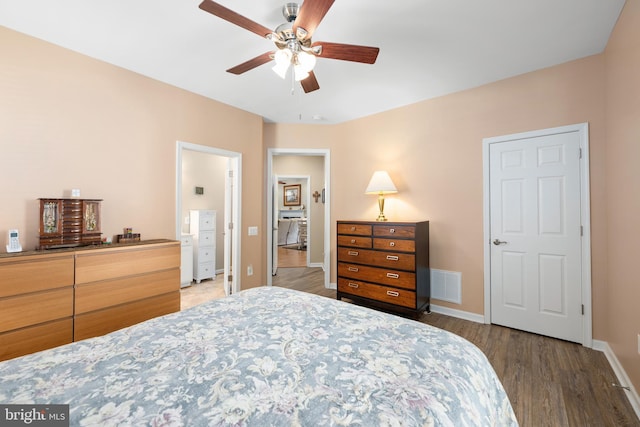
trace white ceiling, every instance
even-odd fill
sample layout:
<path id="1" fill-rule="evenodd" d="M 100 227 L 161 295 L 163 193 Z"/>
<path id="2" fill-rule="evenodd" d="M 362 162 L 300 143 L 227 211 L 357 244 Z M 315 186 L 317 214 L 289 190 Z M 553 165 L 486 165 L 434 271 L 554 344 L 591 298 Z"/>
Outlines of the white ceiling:
<path id="1" fill-rule="evenodd" d="M 199 9 L 199 0 L 0 0 L 0 25 L 16 30 L 264 117 L 265 121 L 283 123 L 339 123 L 602 52 L 624 4 L 622 0 L 336 0 L 313 36 L 313 40 L 380 47 L 377 63 L 371 65 L 320 58 L 314 70 L 321 89 L 306 95 L 298 84 L 278 78 L 268 63 L 239 76 L 224 71 L 273 48 L 271 42 Z M 280 9 L 287 0 L 218 0 L 220 4 L 272 29 L 284 22 Z"/>

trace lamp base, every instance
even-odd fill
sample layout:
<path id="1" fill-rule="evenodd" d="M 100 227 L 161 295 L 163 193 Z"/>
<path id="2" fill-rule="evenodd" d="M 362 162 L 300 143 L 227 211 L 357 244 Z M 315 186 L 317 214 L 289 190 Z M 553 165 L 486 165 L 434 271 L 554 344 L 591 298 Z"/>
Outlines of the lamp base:
<path id="1" fill-rule="evenodd" d="M 387 220 L 385 216 L 383 211 L 384 209 L 384 196 L 382 192 L 379 195 L 378 199 L 379 209 L 379 215 L 376 221 L 382 222 Z"/>

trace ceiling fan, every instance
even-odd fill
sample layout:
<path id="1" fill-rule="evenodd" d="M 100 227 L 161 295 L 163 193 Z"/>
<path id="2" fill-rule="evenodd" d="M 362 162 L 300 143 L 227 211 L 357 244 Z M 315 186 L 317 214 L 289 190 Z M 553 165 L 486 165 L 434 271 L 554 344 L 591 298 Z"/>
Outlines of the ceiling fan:
<path id="1" fill-rule="evenodd" d="M 211 0 L 203 0 L 199 8 L 225 20 L 239 26 L 271 41 L 275 44 L 276 50 L 264 53 L 243 63 L 231 68 L 225 71 L 238 75 L 251 70 L 272 60 L 276 63 L 273 69 L 280 77 L 285 78 L 288 69 L 292 65 L 295 80 L 300 81 L 305 94 L 316 90 L 320 87 L 313 71 L 317 57 L 372 64 L 376 61 L 380 48 L 329 42 L 312 42 L 312 36 L 317 27 L 332 5 L 335 0 L 305 0 L 300 7 L 297 3 L 288 3 L 284 5 L 282 11 L 287 22 L 279 26 L 273 31 Z"/>

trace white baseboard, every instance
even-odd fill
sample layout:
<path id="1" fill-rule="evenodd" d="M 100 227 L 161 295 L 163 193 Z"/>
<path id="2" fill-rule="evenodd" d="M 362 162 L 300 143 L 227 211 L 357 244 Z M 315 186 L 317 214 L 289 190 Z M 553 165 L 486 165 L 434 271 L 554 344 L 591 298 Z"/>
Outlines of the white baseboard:
<path id="1" fill-rule="evenodd" d="M 446 315 L 478 323 L 484 323 L 484 316 L 478 314 L 450 308 L 431 304 L 431 311 L 435 313 Z"/>
<path id="2" fill-rule="evenodd" d="M 618 380 L 618 384 L 629 388 L 629 390 L 624 390 L 638 418 L 640 418 L 640 397 L 637 392 L 619 361 L 606 341 L 593 340 L 593 349 L 595 350 L 602 351 L 605 355 L 611 366 Z"/>

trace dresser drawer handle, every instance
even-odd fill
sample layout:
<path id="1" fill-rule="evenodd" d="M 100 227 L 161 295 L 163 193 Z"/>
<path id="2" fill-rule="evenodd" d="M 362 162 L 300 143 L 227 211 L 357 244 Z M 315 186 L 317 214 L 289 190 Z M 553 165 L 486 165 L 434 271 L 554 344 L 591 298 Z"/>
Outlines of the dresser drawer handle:
<path id="1" fill-rule="evenodd" d="M 395 291 L 387 290 L 387 292 L 386 292 L 388 296 L 398 297 L 399 296 L 399 292 Z"/>
<path id="2" fill-rule="evenodd" d="M 356 267 L 349 266 L 348 269 L 348 271 L 354 272 L 358 272 L 360 270 Z"/>
<path id="3" fill-rule="evenodd" d="M 351 239 L 350 243 L 355 244 L 356 242 L 356 240 L 355 239 Z"/>
<path id="4" fill-rule="evenodd" d="M 389 246 L 394 247 L 395 245 L 395 241 L 394 243 L 393 241 L 389 243 Z"/>
<path id="5" fill-rule="evenodd" d="M 357 288 L 360 286 L 358 285 L 360 284 L 356 283 L 349 282 L 348 285 L 349 287 L 353 288 Z"/>
<path id="6" fill-rule="evenodd" d="M 351 228 L 351 231 L 355 231 L 356 229 L 355 225 L 354 227 L 353 225 Z"/>
<path id="7" fill-rule="evenodd" d="M 358 256 L 359 254 L 359 252 L 357 251 L 348 251 L 348 255 L 353 256 Z"/>
<path id="8" fill-rule="evenodd" d="M 395 229 L 393 228 L 392 227 L 389 231 L 391 232 L 389 233 L 395 233 Z"/>
<path id="9" fill-rule="evenodd" d="M 395 273 L 388 273 L 385 275 L 389 278 L 397 279 L 399 278 L 399 274 Z"/>
<path id="10" fill-rule="evenodd" d="M 398 261 L 399 257 L 397 256 L 387 255 L 386 258 L 387 260 Z"/>

